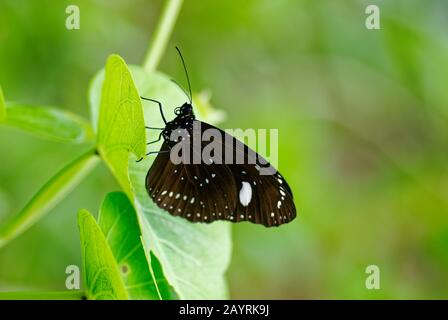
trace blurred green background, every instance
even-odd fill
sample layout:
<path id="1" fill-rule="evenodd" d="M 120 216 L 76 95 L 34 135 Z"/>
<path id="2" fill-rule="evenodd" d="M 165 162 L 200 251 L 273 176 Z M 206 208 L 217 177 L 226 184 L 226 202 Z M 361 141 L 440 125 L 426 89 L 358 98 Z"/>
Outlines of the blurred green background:
<path id="1" fill-rule="evenodd" d="M 187 61 L 194 90 L 211 89 L 212 105 L 227 112 L 224 128 L 278 128 L 280 144 L 279 168 L 293 189 L 299 214 L 296 220 L 275 230 L 245 223 L 233 226 L 233 257 L 228 273 L 230 296 L 236 298 L 296 299 L 301 298 L 448 298 L 448 292 L 448 86 L 448 2 L 415 0 L 375 1 L 220 0 L 216 1 L 185 1 L 160 69 L 183 82 L 184 75 L 173 45 L 180 46 Z M 134 0 L 32 1 L 0 0 L 0 82 L 7 100 L 57 106 L 88 116 L 87 89 L 91 77 L 102 67 L 109 53 L 118 53 L 130 64 L 141 64 L 164 1 Z M 120 188 L 102 164 L 74 192 L 39 223 L 0 251 L 0 290 L 64 290 L 66 265 L 81 263 L 76 211 L 82 207 L 96 213 L 105 193 Z M 18 130 L 0 126 L 0 220 L 19 211 L 37 190 L 57 170 L 88 147 L 43 141 Z M 65 27 L 65 7 L 70 4 L 79 5 L 81 12 L 81 30 L 68 31 Z M 381 10 L 381 30 L 367 30 L 365 9 L 368 4 L 377 4 Z M 381 290 L 367 290 L 365 268 L 373 263 L 381 269 Z"/>

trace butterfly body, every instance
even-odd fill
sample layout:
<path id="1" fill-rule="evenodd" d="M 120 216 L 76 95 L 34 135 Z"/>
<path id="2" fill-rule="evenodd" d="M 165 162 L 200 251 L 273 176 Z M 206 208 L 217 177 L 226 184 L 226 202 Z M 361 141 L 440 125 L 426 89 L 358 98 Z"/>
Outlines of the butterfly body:
<path id="1" fill-rule="evenodd" d="M 181 129 L 188 130 L 192 130 L 193 126 L 193 121 L 195 121 L 195 116 L 193 110 L 192 105 L 188 103 L 184 103 L 183 105 L 175 110 L 176 118 L 171 121 L 166 123 L 164 130 L 162 132 L 162 136 L 165 142 L 166 142 L 171 146 L 177 142 L 171 140 L 171 133 L 176 130 Z"/>

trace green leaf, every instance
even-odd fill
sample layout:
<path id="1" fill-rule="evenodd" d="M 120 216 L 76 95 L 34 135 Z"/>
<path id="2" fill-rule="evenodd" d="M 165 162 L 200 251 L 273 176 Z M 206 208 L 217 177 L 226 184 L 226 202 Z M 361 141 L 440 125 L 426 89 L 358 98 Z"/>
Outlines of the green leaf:
<path id="1" fill-rule="evenodd" d="M 72 191 L 75 186 L 94 168 L 99 161 L 99 159 L 92 150 L 88 152 L 66 166 L 48 181 L 37 193 L 24 208 L 17 215 L 13 216 L 5 223 L 0 228 L 0 248 L 23 232 L 38 221 L 58 203 L 68 194 Z"/>
<path id="2" fill-rule="evenodd" d="M 144 245 L 147 251 L 153 252 L 158 258 L 163 268 L 164 274 L 181 299 L 222 299 L 227 297 L 227 289 L 224 274 L 230 262 L 231 249 L 230 226 L 224 222 L 216 222 L 210 225 L 200 224 L 194 224 L 184 219 L 172 216 L 155 205 L 148 195 L 145 186 L 145 177 L 155 157 L 151 156 L 138 163 L 130 160 L 129 165 L 132 185 L 136 196 L 135 203 L 140 219 Z M 173 117 L 175 108 L 183 104 L 187 98 L 183 92 L 165 75 L 158 73 L 147 73 L 138 67 L 131 67 L 138 90 L 142 96 L 153 98 L 162 102 L 167 121 Z M 144 110 L 145 122 L 148 126 L 164 126 L 156 104 L 147 103 Z M 194 109 L 201 120 L 210 121 L 208 117 L 212 113 L 210 109 L 199 110 Z M 151 151 L 160 150 L 160 143 L 152 145 Z"/>
<path id="3" fill-rule="evenodd" d="M 146 250 L 154 253 L 158 258 L 163 268 L 164 275 L 174 288 L 181 299 L 223 299 L 227 297 L 227 289 L 224 274 L 230 262 L 231 249 L 230 226 L 227 222 L 215 222 L 211 224 L 194 224 L 182 218 L 173 216 L 157 207 L 148 196 L 145 186 L 145 176 L 152 160 L 147 158 L 140 163 L 130 162 L 130 171 L 131 179 L 136 195 L 135 203 L 140 219 L 144 246 Z"/>
<path id="4" fill-rule="evenodd" d="M 7 114 L 6 113 L 6 106 L 4 98 L 3 93 L 1 86 L 0 87 L 0 123 L 3 122 L 6 118 Z"/>
<path id="5" fill-rule="evenodd" d="M 108 59 L 106 66 L 105 77 L 102 88 L 98 127 L 98 137 L 97 141 L 98 149 L 100 154 L 116 177 L 121 186 L 128 196 L 132 199 L 127 165 L 130 152 L 139 157 L 143 157 L 145 153 L 145 132 L 142 108 L 140 98 L 136 89 L 131 75 L 123 59 L 116 55 L 111 55 Z"/>
<path id="6" fill-rule="evenodd" d="M 98 222 L 103 232 L 117 262 L 119 270 L 127 291 L 130 298 L 135 299 L 169 299 L 172 295 L 172 290 L 159 270 L 156 272 L 150 268 L 141 240 L 141 231 L 137 219 L 137 215 L 129 199 L 124 193 L 118 192 L 112 192 L 107 195 L 102 205 L 98 219 Z"/>
<path id="7" fill-rule="evenodd" d="M 85 120 L 81 117 L 71 112 L 51 107 L 26 105 L 13 103 L 8 103 L 5 112 L 6 117 L 3 124 L 22 129 L 39 137 L 65 143 L 82 143 L 90 141 L 94 141 L 94 135 L 93 130 L 89 122 Z M 1 119 L 1 110 L 0 117 Z"/>
<path id="8" fill-rule="evenodd" d="M 86 292 L 87 298 L 97 300 L 122 300 L 129 299 L 119 272 L 118 266 L 114 258 L 111 250 L 100 228 L 92 215 L 87 210 L 80 210 L 78 217 L 78 221 L 80 233 L 84 283 L 86 287 Z"/>
<path id="9" fill-rule="evenodd" d="M 181 218 L 174 217 L 156 206 L 149 197 L 144 186 L 146 174 L 154 159 L 154 155 L 146 158 L 141 162 L 136 163 L 134 158 L 129 159 L 129 172 L 135 197 L 134 199 L 146 254 L 150 258 L 153 271 L 159 262 L 164 275 L 181 299 L 221 299 L 227 297 L 227 290 L 224 275 L 230 261 L 231 250 L 230 231 L 230 224 L 218 222 L 209 225 L 193 224 Z M 174 108 L 183 104 L 187 99 L 184 92 L 165 75 L 157 72 L 147 73 L 141 68 L 137 66 L 130 66 L 132 74 L 140 95 L 160 101 L 163 106 L 164 113 L 168 121 L 174 117 Z M 145 101 L 143 107 L 145 122 L 147 126 L 159 127 L 164 126 L 157 104 Z M 95 115 L 98 115 L 99 93 L 104 76 L 104 72 L 99 72 L 91 82 L 90 99 L 92 117 L 95 124 Z M 208 107 L 194 110 L 201 120 L 209 121 L 208 116 L 214 112 Z M 160 149 L 161 142 L 151 145 L 151 149 L 146 151 L 156 151 Z M 158 132 L 149 132 L 148 142 L 156 139 Z"/>

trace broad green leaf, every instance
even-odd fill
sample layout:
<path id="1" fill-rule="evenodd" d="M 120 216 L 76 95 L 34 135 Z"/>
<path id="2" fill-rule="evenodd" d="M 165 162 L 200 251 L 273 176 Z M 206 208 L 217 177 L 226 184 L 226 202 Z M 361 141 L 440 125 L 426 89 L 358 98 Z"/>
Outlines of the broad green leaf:
<path id="1" fill-rule="evenodd" d="M 230 226 L 227 222 L 215 222 L 209 225 L 192 223 L 182 218 L 173 216 L 157 207 L 149 197 L 145 188 L 145 176 L 152 160 L 148 157 L 139 163 L 130 162 L 130 174 L 133 187 L 136 193 L 135 204 L 140 217 L 144 245 L 146 250 L 154 253 L 161 263 L 165 277 L 174 288 L 181 299 L 223 299 L 227 297 L 227 289 L 224 275 L 230 262 L 231 249 Z"/>
<path id="2" fill-rule="evenodd" d="M 152 271 L 147 260 L 141 240 L 141 231 L 137 219 L 137 215 L 129 199 L 124 193 L 118 192 L 112 192 L 107 195 L 102 205 L 98 219 L 100 227 L 104 234 L 118 265 L 119 270 L 127 291 L 130 298 L 135 299 L 167 299 L 171 297 L 172 291 L 163 275 L 158 274 Z"/>
<path id="3" fill-rule="evenodd" d="M 78 221 L 80 233 L 83 271 L 84 283 L 86 287 L 86 294 L 88 299 L 101 300 L 124 300 L 129 298 L 120 275 L 118 267 L 111 250 L 100 228 L 92 215 L 87 210 L 80 210 L 78 217 Z"/>
<path id="4" fill-rule="evenodd" d="M 26 105 L 12 103 L 8 103 L 5 111 L 7 115 L 3 124 L 22 129 L 39 137 L 65 143 L 82 143 L 90 141 L 94 141 L 94 135 L 93 130 L 89 122 L 85 120 L 81 117 L 71 112 L 51 107 Z M 1 119 L 1 110 L 0 117 Z"/>
<path id="5" fill-rule="evenodd" d="M 90 121 L 93 128 L 96 133 L 98 130 L 99 115 L 101 103 L 101 97 L 103 84 L 105 76 L 105 71 L 106 70 L 102 69 L 95 74 L 95 75 L 91 80 L 89 85 L 88 94 L 90 113 Z"/>
<path id="6" fill-rule="evenodd" d="M 97 143 L 99 152 L 117 179 L 121 186 L 128 196 L 132 198 L 127 165 L 130 152 L 139 157 L 143 157 L 145 153 L 145 133 L 143 113 L 140 98 L 131 75 L 123 59 L 116 55 L 111 55 L 108 59 L 106 66 L 105 77 L 102 87 L 101 99 L 99 111 L 98 128 L 98 136 Z"/>
<path id="7" fill-rule="evenodd" d="M 224 275 L 230 261 L 231 250 L 230 227 L 227 223 L 214 223 L 210 225 L 193 224 L 181 218 L 171 216 L 166 212 L 158 208 L 147 195 L 144 184 L 146 174 L 154 159 L 153 155 L 136 164 L 134 156 L 129 161 L 129 172 L 135 197 L 134 199 L 146 254 L 151 260 L 152 269 L 160 263 L 164 275 L 181 299 L 218 299 L 227 297 L 227 290 Z M 135 66 L 130 66 L 132 74 L 140 95 L 157 100 L 162 103 L 165 116 L 171 121 L 174 117 L 174 109 L 188 100 L 184 92 L 165 75 L 157 72 L 151 73 L 144 72 L 142 68 Z M 144 101 L 143 107 L 146 126 L 160 127 L 164 125 L 157 104 Z M 99 72 L 91 83 L 90 98 L 92 118 L 95 124 L 95 115 L 98 115 L 99 93 L 104 77 L 104 72 Z M 195 110 L 200 120 L 211 121 L 207 118 L 212 112 L 209 106 Z M 161 142 L 152 145 L 148 151 L 156 151 L 160 149 Z M 150 132 L 148 141 L 154 140 L 159 132 Z"/>
<path id="8" fill-rule="evenodd" d="M 89 151 L 63 168 L 44 185 L 23 209 L 17 215 L 13 216 L 7 221 L 0 226 L 0 248 L 23 232 L 38 221 L 78 185 L 81 180 L 94 168 L 100 159 L 95 155 L 93 151 Z"/>
<path id="9" fill-rule="evenodd" d="M 4 98 L 3 93 L 1 86 L 0 87 L 0 123 L 4 121 L 6 118 L 6 107 Z"/>

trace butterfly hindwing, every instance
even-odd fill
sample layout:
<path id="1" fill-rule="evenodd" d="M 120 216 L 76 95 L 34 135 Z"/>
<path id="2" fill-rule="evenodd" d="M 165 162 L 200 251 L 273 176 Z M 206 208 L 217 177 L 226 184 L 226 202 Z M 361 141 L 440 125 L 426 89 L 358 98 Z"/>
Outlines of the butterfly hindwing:
<path id="1" fill-rule="evenodd" d="M 203 132 L 208 129 L 212 129 L 219 130 L 223 136 L 233 139 L 232 147 L 229 151 L 229 146 L 222 146 L 222 149 L 226 148 L 226 152 L 233 152 L 233 164 L 226 165 L 231 170 L 237 189 L 237 197 L 232 222 L 248 221 L 267 226 L 277 226 L 288 222 L 294 219 L 296 215 L 296 211 L 291 190 L 286 181 L 277 170 L 271 171 L 272 174 L 261 174 L 260 167 L 266 168 L 270 166 L 266 159 L 235 138 L 229 135 L 223 131 L 207 123 L 201 122 L 201 128 Z M 235 159 L 244 159 L 244 164 L 237 164 Z"/>
<path id="2" fill-rule="evenodd" d="M 240 174 L 235 174 L 234 177 L 238 181 L 236 185 L 240 187 L 239 196 L 235 211 L 236 215 L 236 221 L 249 221 L 267 226 L 277 226 L 293 220 L 296 215 L 295 207 L 293 201 L 292 196 L 288 191 L 284 181 L 279 173 L 272 175 L 260 175 L 256 169 L 250 170 L 245 166 L 243 175 L 240 168 L 235 168 L 235 172 Z M 250 195 L 252 198 L 248 204 L 247 202 Z"/>

